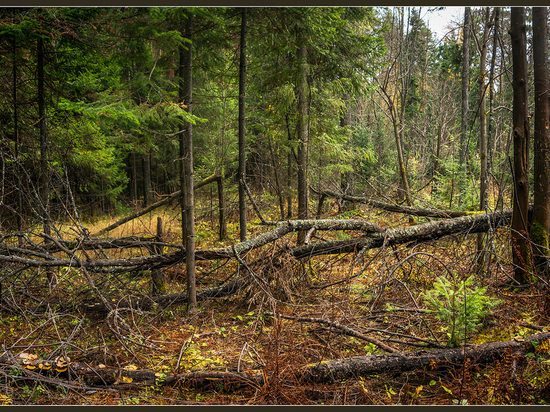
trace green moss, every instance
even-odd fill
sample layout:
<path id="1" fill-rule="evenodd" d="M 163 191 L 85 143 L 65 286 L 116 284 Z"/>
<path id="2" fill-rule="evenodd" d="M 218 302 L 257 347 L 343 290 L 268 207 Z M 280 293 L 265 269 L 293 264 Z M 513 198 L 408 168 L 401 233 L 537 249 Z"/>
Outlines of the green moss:
<path id="1" fill-rule="evenodd" d="M 546 259 L 550 254 L 548 236 L 547 230 L 536 220 L 534 220 L 531 227 L 531 231 L 530 235 L 533 243 L 533 253 L 535 256 L 534 263 L 536 268 L 538 269 L 546 267 Z"/>
<path id="2" fill-rule="evenodd" d="M 548 234 L 545 228 L 536 220 L 534 220 L 531 227 L 531 238 L 537 250 L 538 254 L 545 255 L 543 256 L 548 256 L 549 252 L 548 247 L 549 249 Z"/>

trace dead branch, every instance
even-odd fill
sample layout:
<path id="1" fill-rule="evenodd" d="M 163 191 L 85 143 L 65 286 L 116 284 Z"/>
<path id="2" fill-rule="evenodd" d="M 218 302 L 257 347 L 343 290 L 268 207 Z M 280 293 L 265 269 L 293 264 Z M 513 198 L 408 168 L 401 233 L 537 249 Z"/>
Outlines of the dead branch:
<path id="1" fill-rule="evenodd" d="M 140 210 L 120 219 L 107 227 L 102 229 L 93 236 L 101 235 L 106 233 L 127 222 L 144 215 L 164 205 L 169 203 L 173 200 L 181 197 L 181 191 L 177 191 L 165 198 L 145 208 Z M 194 185 L 194 189 L 197 189 L 210 183 L 215 181 L 220 177 L 217 175 L 211 175 L 211 176 Z"/>
<path id="2" fill-rule="evenodd" d="M 311 318 L 297 317 L 280 314 L 275 314 L 271 312 L 266 312 L 266 315 L 272 316 L 276 316 L 284 319 L 295 320 L 300 322 L 315 323 L 320 323 L 339 330 L 343 332 L 347 335 L 355 337 L 373 344 L 377 346 L 381 349 L 387 352 L 394 353 L 398 352 L 397 350 L 385 344 L 377 339 L 367 336 L 337 322 L 331 322 L 323 319 L 317 318 Z"/>
<path id="3" fill-rule="evenodd" d="M 417 208 L 400 205 L 396 203 L 393 204 L 381 202 L 372 198 L 351 196 L 334 192 L 327 190 L 320 191 L 313 188 L 311 188 L 312 191 L 322 196 L 335 198 L 350 201 L 356 203 L 360 203 L 365 204 L 387 211 L 422 217 L 447 218 L 455 218 L 470 215 L 475 212 L 456 211 L 448 210 Z"/>

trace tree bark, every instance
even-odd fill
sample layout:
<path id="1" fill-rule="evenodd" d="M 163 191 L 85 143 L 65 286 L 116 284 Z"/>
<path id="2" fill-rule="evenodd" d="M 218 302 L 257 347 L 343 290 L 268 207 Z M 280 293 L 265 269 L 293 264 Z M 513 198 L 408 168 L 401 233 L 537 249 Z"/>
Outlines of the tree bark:
<path id="1" fill-rule="evenodd" d="M 37 39 L 37 69 L 38 91 L 38 106 L 39 118 L 40 140 L 40 191 L 41 205 L 43 220 L 42 218 L 44 234 L 51 235 L 50 205 L 50 179 L 48 153 L 48 136 L 46 120 L 46 106 L 45 102 L 44 77 L 44 58 L 45 52 L 43 38 Z M 53 286 L 58 282 L 55 273 L 51 270 L 46 271 L 49 286 Z"/>
<path id="2" fill-rule="evenodd" d="M 164 273 L 161 269 L 151 271 L 152 289 L 152 294 L 157 295 L 166 294 L 166 281 Z M 157 230 L 156 241 L 162 243 L 163 241 L 163 228 L 162 221 L 161 217 L 157 217 Z M 153 250 L 157 254 L 162 256 L 164 247 L 156 245 Z"/>
<path id="3" fill-rule="evenodd" d="M 194 195 L 193 180 L 194 176 L 193 163 L 193 155 L 192 124 L 186 121 L 181 143 L 183 147 L 182 169 L 183 173 L 182 179 L 183 209 L 184 214 L 182 220 L 186 259 L 187 284 L 188 300 L 188 311 L 192 313 L 196 312 L 196 291 L 195 268 L 195 238 L 194 215 Z M 192 10 L 187 10 L 188 14 L 185 26 L 185 37 L 191 41 L 184 53 L 183 81 L 184 85 L 184 103 L 189 114 L 192 114 L 192 65 L 193 17 Z"/>
<path id="4" fill-rule="evenodd" d="M 307 49 L 303 44 L 297 51 L 297 59 L 299 67 L 298 84 L 297 83 L 298 93 L 298 137 L 299 141 L 298 150 L 297 174 L 298 178 L 298 219 L 304 220 L 308 218 L 308 181 L 307 177 L 309 140 L 308 129 L 307 100 L 306 102 L 307 72 Z M 304 243 L 306 233 L 303 231 L 298 232 L 298 244 Z"/>
<path id="5" fill-rule="evenodd" d="M 486 211 L 488 206 L 488 196 L 487 149 L 486 104 L 486 75 L 485 71 L 487 56 L 487 45 L 491 23 L 490 20 L 490 7 L 485 7 L 485 13 L 483 37 L 479 46 L 480 58 L 479 93 L 479 107 L 480 129 L 479 149 L 480 153 L 480 200 L 479 211 Z M 479 233 L 477 237 L 477 245 L 478 259 L 476 265 L 479 271 L 483 267 L 484 259 L 484 249 L 483 234 Z"/>
<path id="6" fill-rule="evenodd" d="M 549 103 L 550 94 L 547 87 L 550 87 L 548 65 L 548 33 L 547 18 L 548 12 L 546 7 L 533 7 L 533 43 L 535 108 L 534 143 L 533 147 L 534 153 L 534 197 L 533 216 L 531 230 L 531 238 L 534 244 L 535 264 L 538 273 L 548 276 L 548 232 L 550 228 L 550 162 Z"/>
<path id="7" fill-rule="evenodd" d="M 18 110 L 18 84 L 17 80 L 18 76 L 16 52 L 17 54 L 17 43 L 15 37 L 13 40 L 13 90 L 13 140 L 15 143 L 15 158 L 18 164 L 19 163 L 20 155 L 20 146 Z M 17 194 L 17 200 L 18 210 L 16 216 L 16 226 L 19 232 L 22 232 L 23 228 L 22 212 L 23 212 L 22 194 L 20 189 Z M 21 245 L 21 238 L 19 242 Z"/>
<path id="8" fill-rule="evenodd" d="M 246 91 L 246 45 L 247 23 L 247 8 L 242 8 L 241 17 L 240 57 L 239 74 L 239 136 L 238 140 L 239 160 L 239 212 L 240 242 L 247 240 L 246 200 L 246 194 L 244 186 L 246 177 L 246 143 L 245 139 L 246 127 L 246 120 L 245 113 L 246 107 L 245 103 Z"/>
<path id="9" fill-rule="evenodd" d="M 489 110 L 488 133 L 488 154 L 487 158 L 488 162 L 488 170 L 492 170 L 494 149 L 493 126 L 493 113 L 494 91 L 494 74 L 496 62 L 497 50 L 497 45 L 499 38 L 500 7 L 495 7 L 492 51 L 489 81 Z"/>
<path id="10" fill-rule="evenodd" d="M 466 159 L 468 150 L 468 137 L 467 139 L 469 110 L 468 106 L 469 88 L 469 55 L 470 21 L 470 7 L 465 7 L 463 31 L 464 33 L 462 60 L 462 105 L 461 128 L 460 151 L 460 155 L 459 162 L 465 172 Z"/>
<path id="11" fill-rule="evenodd" d="M 344 105 L 344 111 L 341 117 L 340 126 L 343 128 L 349 128 L 351 125 L 351 100 L 350 96 L 347 92 L 342 98 Z M 340 190 L 345 194 L 350 194 L 351 190 L 351 173 L 346 171 L 341 173 L 340 180 L 341 178 L 340 186 Z M 345 199 L 341 199 L 338 206 L 339 208 L 339 212 L 343 212 L 348 210 L 348 206 L 346 203 Z M 347 143 L 347 149 L 349 150 L 352 144 L 351 139 L 351 133 L 348 132 Z"/>
<path id="12" fill-rule="evenodd" d="M 511 242 L 513 261 L 515 267 L 514 274 L 515 280 L 523 284 L 530 282 L 528 272 L 531 258 L 528 254 L 528 235 L 529 231 L 527 218 L 528 210 L 529 184 L 528 180 L 529 168 L 529 124 L 527 103 L 528 99 L 527 90 L 527 67 L 525 13 L 524 7 L 511 7 L 511 28 L 509 33 L 512 41 L 513 83 L 513 132 L 514 154 L 514 196 L 512 224 L 512 238 Z"/>
<path id="13" fill-rule="evenodd" d="M 225 211 L 226 204 L 225 200 L 225 196 L 223 184 L 223 177 L 219 175 L 217 179 L 218 195 L 219 222 L 219 240 L 222 241 L 227 238 L 227 229 Z"/>
<path id="14" fill-rule="evenodd" d="M 492 342 L 479 345 L 468 345 L 464 347 L 455 349 L 440 349 L 428 351 L 418 351 L 403 353 L 393 353 L 380 355 L 351 357 L 346 359 L 338 359 L 311 365 L 304 370 L 300 376 L 300 380 L 319 382 L 331 382 L 368 376 L 372 374 L 387 373 L 397 373 L 426 368 L 435 363 L 436 367 L 451 366 L 463 364 L 468 358 L 475 363 L 487 363 L 501 359 L 508 353 L 521 356 L 533 349 L 532 342 L 542 342 L 550 337 L 550 332 L 529 336 L 520 342 L 515 340 L 499 342 Z"/>
<path id="15" fill-rule="evenodd" d="M 482 232 L 508 225 L 512 214 L 511 210 L 461 217 L 395 229 L 387 229 L 383 232 L 373 233 L 366 236 L 340 241 L 333 241 L 318 243 L 297 247 L 291 250 L 292 256 L 298 259 L 302 259 L 320 255 L 347 253 L 352 253 L 384 246 L 389 246 L 414 242 L 421 242 L 432 241 L 453 234 L 469 234 Z"/>
<path id="16" fill-rule="evenodd" d="M 151 167 L 150 154 L 146 153 L 142 156 L 143 178 L 144 206 L 150 205 L 153 201 L 152 183 L 151 176 Z"/>

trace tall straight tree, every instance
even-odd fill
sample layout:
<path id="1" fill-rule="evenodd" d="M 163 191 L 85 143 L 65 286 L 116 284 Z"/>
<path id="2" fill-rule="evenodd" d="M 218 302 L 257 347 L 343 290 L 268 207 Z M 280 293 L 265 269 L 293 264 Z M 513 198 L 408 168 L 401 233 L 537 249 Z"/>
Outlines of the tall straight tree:
<path id="1" fill-rule="evenodd" d="M 525 7 L 511 7 L 511 27 L 509 32 L 512 42 L 513 86 L 513 110 L 514 180 L 514 194 L 512 224 L 512 252 L 514 267 L 514 279 L 523 285 L 529 281 L 528 270 L 529 257 L 528 252 L 528 211 L 529 185 L 528 181 L 529 173 L 529 127 L 527 103 L 528 99 L 527 90 L 527 65 L 526 42 Z"/>
<path id="2" fill-rule="evenodd" d="M 45 85 L 44 70 L 45 63 L 44 61 L 45 51 L 43 37 L 37 38 L 37 79 L 39 126 L 40 134 L 40 195 L 42 204 L 43 224 L 43 230 L 46 235 L 51 235 L 50 206 L 50 185 L 48 153 L 48 135 L 46 119 L 46 107 L 44 83 Z M 46 273 L 49 285 L 54 286 L 57 282 L 56 276 L 52 269 L 48 269 Z"/>
<path id="3" fill-rule="evenodd" d="M 246 206 L 246 194 L 245 190 L 246 178 L 246 150 L 245 129 L 246 123 L 245 112 L 246 108 L 245 104 L 246 90 L 246 42 L 247 20 L 247 8 L 242 9 L 240 48 L 239 83 L 239 137 L 238 141 L 239 159 L 239 211 L 240 233 L 240 242 L 246 241 L 247 235 Z"/>
<path id="4" fill-rule="evenodd" d="M 180 148 L 182 167 L 181 187 L 182 195 L 182 233 L 186 256 L 186 262 L 188 301 L 188 311 L 192 313 L 196 311 L 195 251 L 194 208 L 194 198 L 193 179 L 194 175 L 193 166 L 193 130 L 191 121 L 186 121 L 184 125 L 184 129 L 181 135 Z M 193 16 L 192 11 L 188 9 L 188 15 L 186 19 L 184 36 L 189 42 L 184 50 L 180 50 L 180 58 L 182 77 L 183 100 L 187 112 L 192 115 L 192 66 Z"/>
<path id="5" fill-rule="evenodd" d="M 468 145 L 467 147 L 468 118 L 469 112 L 468 107 L 469 85 L 469 68 L 470 64 L 469 62 L 470 16 L 470 7 L 465 7 L 464 17 L 463 36 L 462 69 L 462 105 L 461 128 L 460 151 L 460 155 L 459 162 L 464 171 L 465 169 L 466 160 Z"/>
<path id="6" fill-rule="evenodd" d="M 531 229 L 531 238 L 534 244 L 535 262 L 538 273 L 544 272 L 547 276 L 548 269 L 547 258 L 549 254 L 548 245 L 548 239 L 550 204 L 550 167 L 549 102 L 550 94 L 547 87 L 550 87 L 548 65 L 548 44 L 547 7 L 533 7 L 533 48 L 534 70 L 535 111 L 534 138 L 533 148 L 534 152 L 534 198 L 533 219 Z"/>
<path id="7" fill-rule="evenodd" d="M 307 175 L 309 142 L 306 93 L 307 81 L 307 49 L 303 42 L 303 37 L 300 37 L 302 41 L 297 51 L 297 59 L 299 67 L 297 86 L 298 92 L 298 101 L 297 105 L 298 113 L 298 160 L 297 164 L 298 186 L 298 219 L 307 219 L 308 215 L 308 184 Z M 302 230 L 298 234 L 298 244 L 304 244 L 306 232 Z"/>
<path id="8" fill-rule="evenodd" d="M 480 200 L 479 211 L 486 211 L 488 206 L 488 189 L 487 156 L 487 133 L 486 92 L 487 88 L 486 79 L 487 48 L 491 24 L 490 13 L 490 7 L 486 7 L 485 11 L 483 35 L 481 41 L 477 42 L 480 55 L 479 92 L 479 108 L 480 130 L 479 144 L 480 164 Z M 483 265 L 484 234 L 479 233 L 477 237 L 477 247 L 479 255 L 478 266 L 480 269 Z"/>

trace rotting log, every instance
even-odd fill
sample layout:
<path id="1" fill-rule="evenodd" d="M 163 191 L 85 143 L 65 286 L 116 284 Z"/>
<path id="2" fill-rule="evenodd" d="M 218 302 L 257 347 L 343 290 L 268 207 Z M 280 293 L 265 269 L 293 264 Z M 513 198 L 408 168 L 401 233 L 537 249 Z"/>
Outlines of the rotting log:
<path id="1" fill-rule="evenodd" d="M 113 230 L 121 225 L 146 214 L 160 207 L 169 203 L 173 200 L 181 197 L 181 190 L 180 190 L 159 201 L 154 203 L 147 207 L 122 218 L 110 225 L 102 229 L 92 236 L 98 236 L 106 233 Z M 195 190 L 219 179 L 219 175 L 213 175 L 209 177 L 192 186 Z"/>
<path id="2" fill-rule="evenodd" d="M 311 188 L 312 191 L 322 196 L 335 198 L 350 201 L 352 202 L 366 204 L 370 206 L 387 211 L 422 217 L 445 218 L 455 218 L 470 215 L 478 212 L 457 211 L 449 210 L 444 210 L 424 208 L 418 208 L 396 204 L 386 203 L 367 197 L 360 197 L 341 194 L 327 190 L 319 191 Z"/>
<path id="3" fill-rule="evenodd" d="M 453 349 L 439 349 L 428 351 L 419 351 L 354 357 L 343 359 L 338 359 L 307 366 L 302 371 L 299 377 L 301 381 L 326 382 L 339 381 L 361 377 L 366 377 L 372 374 L 387 373 L 397 373 L 428 368 L 436 369 L 441 367 L 461 365 L 468 359 L 472 362 L 478 364 L 491 363 L 504 357 L 508 353 L 512 356 L 522 356 L 534 349 L 533 342 L 540 342 L 550 339 L 550 331 L 524 338 L 509 341 L 493 342 L 477 345 L 468 345 Z"/>
<path id="4" fill-rule="evenodd" d="M 361 356 L 325 361 L 308 365 L 297 371 L 296 376 L 300 382 L 331 383 L 382 373 L 398 374 L 403 372 L 426 369 L 434 370 L 447 367 L 455 367 L 463 364 L 468 360 L 475 364 L 487 364 L 502 359 L 506 356 L 521 357 L 534 349 L 534 342 L 540 343 L 550 339 L 550 331 L 508 341 L 493 342 L 477 345 L 469 345 L 452 349 L 425 350 L 401 353 Z M 86 380 L 88 387 L 128 389 L 145 386 L 158 385 L 169 385 L 182 380 L 191 381 L 198 386 L 226 382 L 235 382 L 248 384 L 257 387 L 262 386 L 265 382 L 263 373 L 256 371 L 239 372 L 227 371 L 197 371 L 178 374 L 172 373 L 161 373 L 145 370 L 127 370 L 102 365 L 93 368 L 86 363 L 74 362 L 59 363 L 37 359 L 27 360 L 17 359 L 5 349 L 0 359 L 2 364 L 36 372 L 44 372 L 55 369 L 59 376 L 48 380 L 62 379 L 68 369 Z"/>

